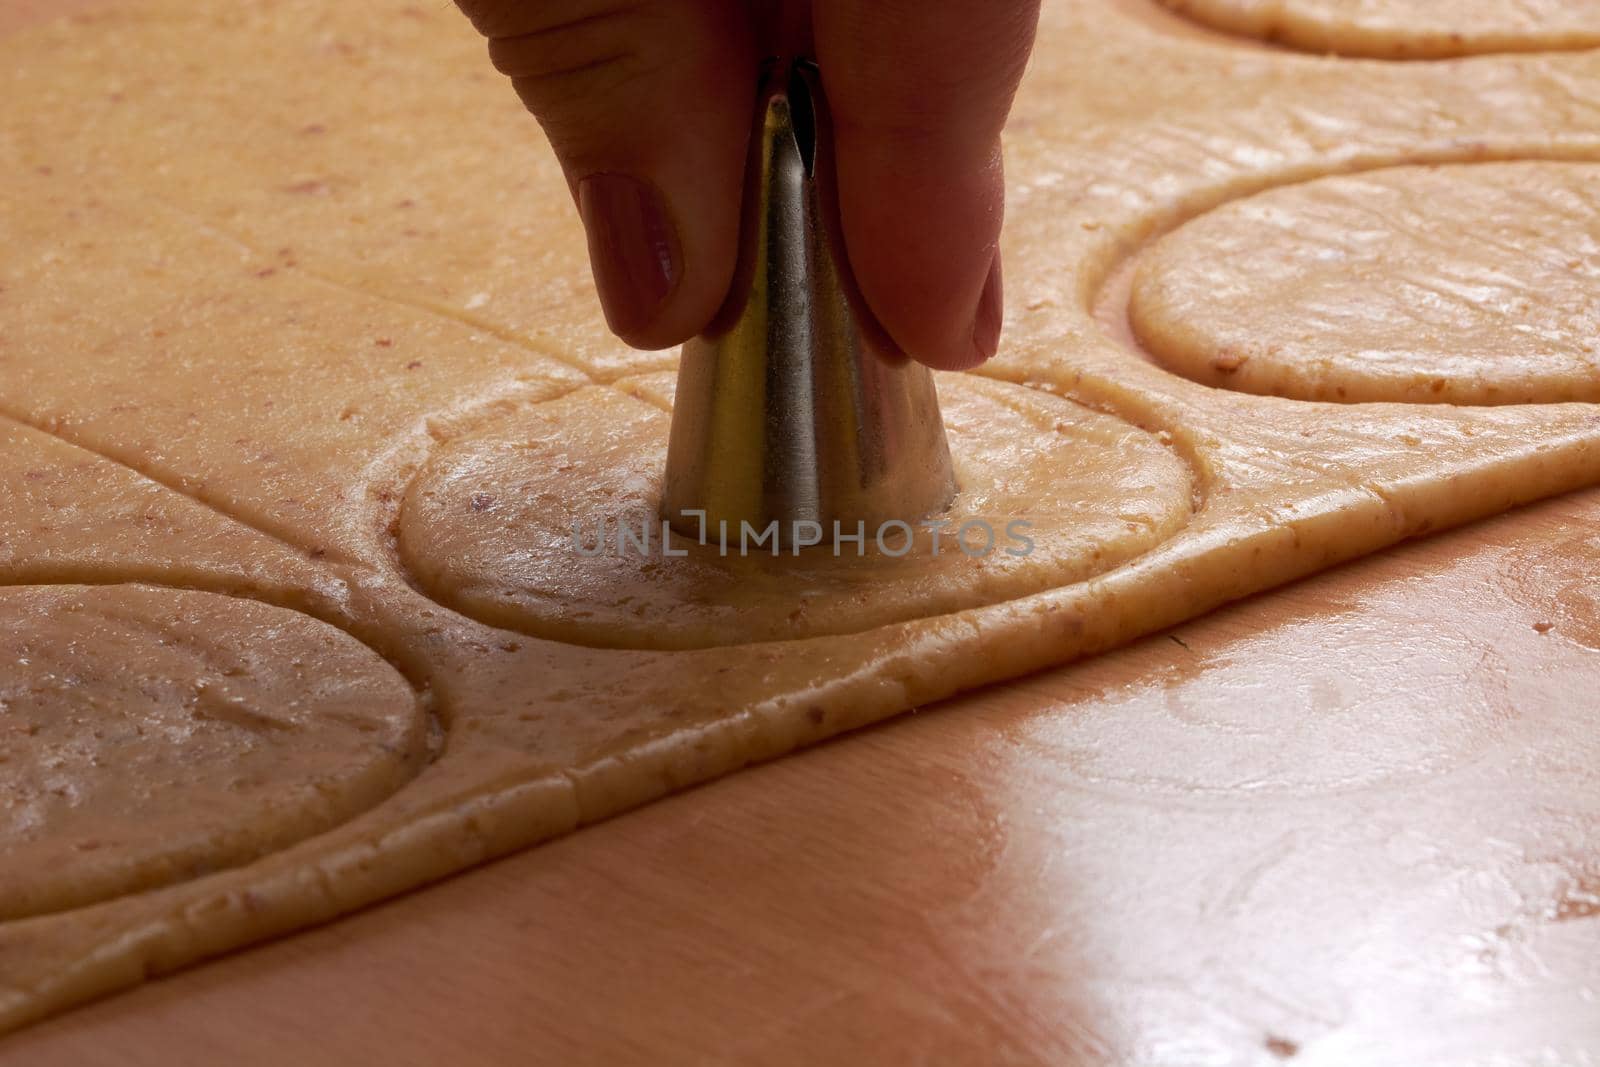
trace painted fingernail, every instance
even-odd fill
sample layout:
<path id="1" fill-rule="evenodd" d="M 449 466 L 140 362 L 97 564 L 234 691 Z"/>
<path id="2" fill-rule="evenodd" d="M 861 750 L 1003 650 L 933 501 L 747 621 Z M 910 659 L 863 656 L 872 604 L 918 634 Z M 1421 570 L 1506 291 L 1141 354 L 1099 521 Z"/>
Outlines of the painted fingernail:
<path id="1" fill-rule="evenodd" d="M 1003 312 L 1003 296 L 1002 263 L 1000 254 L 997 250 L 983 291 L 978 302 L 972 343 L 983 361 L 996 355 L 1002 328 Z"/>
<path id="2" fill-rule="evenodd" d="M 591 263 L 607 321 L 612 331 L 626 338 L 650 325 L 676 285 L 682 271 L 678 241 L 659 192 L 651 185 L 625 174 L 599 173 L 581 179 L 578 189 L 579 210 L 586 229 Z"/>

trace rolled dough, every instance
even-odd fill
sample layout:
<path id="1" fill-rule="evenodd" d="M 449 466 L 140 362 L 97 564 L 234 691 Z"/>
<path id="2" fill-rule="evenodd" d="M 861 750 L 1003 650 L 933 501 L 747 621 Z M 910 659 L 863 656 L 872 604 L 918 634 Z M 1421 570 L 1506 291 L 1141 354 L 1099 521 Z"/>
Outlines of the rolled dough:
<path id="1" fill-rule="evenodd" d="M 606 339 L 563 176 L 455 11 L 396 0 L 219 5 L 153 0 L 66 18 L 1 41 L 0 143 L 0 572 L 56 679 L 33 687 L 25 720 L 7 706 L 6 786 L 52 760 L 52 731 L 97 707 L 184 723 L 189 692 L 243 659 L 239 697 L 295 732 L 205 720 L 170 749 L 137 747 L 156 763 L 204 750 L 263 760 L 258 783 L 232 790 L 228 765 L 140 798 L 128 763 L 73 758 L 55 769 L 69 795 L 134 797 L 174 844 L 190 833 L 197 851 L 124 848 L 114 878 L 70 845 L 89 831 L 62 815 L 25 846 L 65 862 L 0 924 L 0 1030 L 259 939 L 314 923 L 729 771 L 964 690 L 1092 653 L 1397 540 L 1600 480 L 1600 409 L 1589 403 L 1486 406 L 1307 402 L 1212 388 L 1159 368 L 1132 340 L 1120 278 L 1183 223 L 1312 179 L 1411 163 L 1600 157 L 1600 131 L 1582 100 L 1600 97 L 1600 67 L 1581 55 L 1360 68 L 1170 33 L 1112 0 L 1050 6 L 1009 139 L 1008 340 L 981 382 L 942 381 L 969 500 L 1037 513 L 1041 565 L 920 572 L 879 556 L 835 574 L 806 560 L 769 572 L 738 627 L 723 606 L 752 591 L 714 568 L 650 580 L 601 564 L 563 581 L 541 547 L 530 492 L 567 507 L 605 488 L 641 503 L 654 472 L 672 354 L 630 354 Z M 97 652 L 69 642 L 69 616 L 41 604 L 124 605 L 85 629 Z M 540 461 L 587 440 L 569 481 Z M 1243 313 L 1280 321 L 1270 292 Z M 811 580 L 832 584 L 792 621 Z M 314 803 L 303 787 L 327 774 L 332 793 Z"/>
<path id="2" fill-rule="evenodd" d="M 1204 384 L 1305 400 L 1518 404 L 1600 400 L 1600 224 L 1600 165 L 1522 161 L 1517 163 L 1398 168 L 1295 185 L 1229 203 L 1157 242 L 1142 258 L 1133 281 L 1130 317 L 1135 334 L 1164 366 Z"/>
<path id="3" fill-rule="evenodd" d="M 755 544 L 762 531 L 708 530 L 708 544 L 676 537 L 664 547 L 658 513 L 670 415 L 617 389 L 590 388 L 523 410 L 441 450 L 413 485 L 401 515 L 399 538 L 403 558 L 430 594 L 483 622 L 545 638 L 603 647 L 692 648 L 854 633 L 896 622 L 952 612 L 1086 579 L 1162 543 L 1190 518 L 1194 490 L 1187 466 L 1152 434 L 1067 401 L 1004 383 L 952 376 L 943 379 L 942 406 L 961 491 L 935 527 L 922 523 L 855 529 L 800 531 L 823 544 L 798 551 L 777 539 Z M 670 375 L 628 383 L 635 392 L 670 401 L 673 379 Z"/>
<path id="4" fill-rule="evenodd" d="M 64 585 L 0 588 L 0 661 L 10 665 L 0 683 L 6 758 L 0 762 L 0 921 L 54 911 L 192 878 L 258 857 L 339 824 L 394 792 L 418 771 L 427 757 L 427 719 L 406 681 L 367 648 L 331 626 L 267 605 L 214 594 L 130 585 L 97 587 Z"/>
<path id="5" fill-rule="evenodd" d="M 1160 0 L 1168 6 L 1204 24 L 1235 34 L 1279 42 L 1307 51 L 1383 59 L 1435 59 L 1496 52 L 1529 52 L 1591 48 L 1600 45 L 1600 4 L 1592 0 Z"/>

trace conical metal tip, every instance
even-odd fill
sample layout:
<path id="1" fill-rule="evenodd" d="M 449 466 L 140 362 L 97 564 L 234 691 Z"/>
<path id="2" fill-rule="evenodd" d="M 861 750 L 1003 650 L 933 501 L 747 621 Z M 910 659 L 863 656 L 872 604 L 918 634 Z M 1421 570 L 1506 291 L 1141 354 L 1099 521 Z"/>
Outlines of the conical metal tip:
<path id="1" fill-rule="evenodd" d="M 710 328 L 682 349 L 662 503 L 663 516 L 679 531 L 700 538 L 720 521 L 764 529 L 777 520 L 784 541 L 797 522 L 877 526 L 895 519 L 911 524 L 947 507 L 956 489 L 932 374 L 900 353 L 872 316 L 856 287 L 844 249 L 835 188 L 830 121 L 815 66 L 805 61 L 771 62 L 763 79 L 746 183 L 739 261 L 729 298 Z"/>

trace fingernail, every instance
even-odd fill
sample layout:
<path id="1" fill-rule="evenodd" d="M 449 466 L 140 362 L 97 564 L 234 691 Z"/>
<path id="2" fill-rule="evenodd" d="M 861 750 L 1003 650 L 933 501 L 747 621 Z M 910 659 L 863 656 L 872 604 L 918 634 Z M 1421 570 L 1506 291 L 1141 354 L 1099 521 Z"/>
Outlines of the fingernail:
<path id="1" fill-rule="evenodd" d="M 578 189 L 579 210 L 587 232 L 591 264 L 608 324 L 614 332 L 626 338 L 651 324 L 682 274 L 678 242 L 660 194 L 652 185 L 624 174 L 600 173 L 581 179 Z"/>
<path id="2" fill-rule="evenodd" d="M 1002 263 L 1000 254 L 997 250 L 977 308 L 973 337 L 973 344 L 982 361 L 987 360 L 997 353 L 1002 328 L 1003 312 L 1003 294 Z"/>

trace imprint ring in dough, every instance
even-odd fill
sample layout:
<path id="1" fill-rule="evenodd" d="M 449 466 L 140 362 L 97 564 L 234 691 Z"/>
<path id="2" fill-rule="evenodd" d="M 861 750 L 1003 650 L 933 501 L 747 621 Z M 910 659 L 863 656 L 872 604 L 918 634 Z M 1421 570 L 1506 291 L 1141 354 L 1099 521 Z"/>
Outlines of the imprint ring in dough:
<path id="1" fill-rule="evenodd" d="M 1600 164 L 1519 162 L 1398 168 L 1283 187 L 1224 205 L 1157 241 L 1137 267 L 1130 302 L 1130 325 L 1158 363 L 1197 382 L 1241 391 L 1306 400 L 1502 404 L 1600 400 Z"/>
<path id="2" fill-rule="evenodd" d="M 939 385 L 960 491 L 944 519 L 937 550 L 932 529 L 886 529 L 881 550 L 874 530 L 867 531 L 863 555 L 853 542 L 772 555 L 763 549 L 706 547 L 674 537 L 682 557 L 662 555 L 656 511 L 670 416 L 659 408 L 616 389 L 588 388 L 532 408 L 442 450 L 407 497 L 399 529 L 402 556 L 431 595 L 484 622 L 546 638 L 603 647 L 694 648 L 847 633 L 1004 600 L 1086 579 L 1163 542 L 1190 518 L 1193 492 L 1189 469 L 1158 437 L 1117 418 L 1018 385 L 948 375 Z M 616 538 L 618 523 L 633 531 L 656 524 L 648 553 Z M 573 547 L 574 523 L 586 548 L 594 548 L 596 531 L 607 531 L 606 552 L 586 557 Z"/>
<path id="3" fill-rule="evenodd" d="M 426 756 L 426 722 L 412 688 L 377 655 L 333 627 L 288 610 L 225 595 L 131 586 L 25 586 L 0 589 L 0 661 L 8 665 L 0 682 L 0 920 L 62 910 L 195 877 L 257 858 L 336 825 L 387 797 L 411 778 Z"/>

